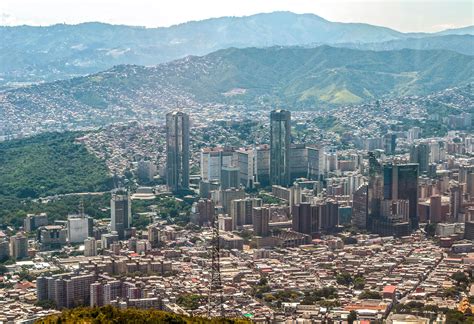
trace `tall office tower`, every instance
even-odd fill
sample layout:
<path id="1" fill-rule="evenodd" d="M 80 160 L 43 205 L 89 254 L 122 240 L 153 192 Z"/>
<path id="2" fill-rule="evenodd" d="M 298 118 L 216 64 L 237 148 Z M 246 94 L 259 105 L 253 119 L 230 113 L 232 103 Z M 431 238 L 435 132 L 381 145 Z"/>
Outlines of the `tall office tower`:
<path id="1" fill-rule="evenodd" d="M 220 182 L 219 180 L 205 181 L 201 180 L 199 184 L 199 193 L 200 197 L 205 198 L 210 198 L 211 196 L 211 192 L 214 191 L 219 190 L 220 186 Z"/>
<path id="2" fill-rule="evenodd" d="M 430 197 L 429 213 L 429 217 L 430 223 L 437 223 L 442 222 L 441 214 L 442 210 L 441 196 L 439 195 L 435 195 Z"/>
<path id="3" fill-rule="evenodd" d="M 322 203 L 318 203 L 315 207 L 319 208 L 320 221 L 319 224 L 320 230 L 325 231 L 331 231 L 335 229 L 339 223 L 339 202 L 331 200 L 327 200 Z"/>
<path id="4" fill-rule="evenodd" d="M 252 212 L 253 216 L 253 223 L 254 235 L 264 237 L 269 236 L 270 232 L 269 229 L 270 215 L 270 211 L 268 207 L 254 207 Z"/>
<path id="5" fill-rule="evenodd" d="M 270 183 L 273 185 L 279 185 L 287 187 L 290 185 L 290 153 L 291 131 L 291 115 L 289 111 L 281 110 L 275 110 L 271 112 L 270 121 Z"/>
<path id="6" fill-rule="evenodd" d="M 0 239 L 0 261 L 4 261 L 9 258 L 10 254 L 9 242 L 6 240 Z"/>
<path id="7" fill-rule="evenodd" d="M 248 150 L 242 149 L 237 152 L 237 164 L 239 168 L 239 181 L 241 185 L 247 188 L 253 188 L 254 182 L 254 163 L 255 165 L 254 158 L 255 154 L 253 149 Z"/>
<path id="8" fill-rule="evenodd" d="M 449 185 L 450 187 L 449 191 L 450 201 L 450 217 L 452 222 L 462 222 L 461 216 L 462 202 L 462 190 L 458 182 L 452 180 Z"/>
<path id="9" fill-rule="evenodd" d="M 474 173 L 468 173 L 466 177 L 466 191 L 470 196 L 471 201 L 473 198 L 474 200 Z"/>
<path id="10" fill-rule="evenodd" d="M 308 171 L 307 178 L 311 180 L 320 180 L 320 150 L 319 148 L 310 146 L 311 147 L 307 147 L 308 169 Z"/>
<path id="11" fill-rule="evenodd" d="M 248 225 L 253 223 L 252 213 L 254 207 L 260 207 L 262 204 L 262 200 L 258 198 L 246 198 L 244 199 L 240 199 L 232 200 L 229 214 L 233 221 L 233 225 L 234 229 L 240 228 L 244 225 Z"/>
<path id="12" fill-rule="evenodd" d="M 369 174 L 368 197 L 368 227 L 372 230 L 381 234 L 394 235 L 401 235 L 409 230 L 409 225 L 414 229 L 418 228 L 418 164 L 386 164 L 382 166 L 377 160 L 372 151 L 369 155 Z M 407 200 L 409 204 L 409 223 L 393 218 L 390 219 L 383 217 L 381 209 L 383 200 Z"/>
<path id="13" fill-rule="evenodd" d="M 382 165 L 378 161 L 374 153 L 375 152 L 369 152 L 369 162 L 368 183 L 368 187 L 367 196 L 368 194 L 367 226 L 369 229 L 373 229 L 375 221 L 380 217 L 380 206 L 381 202 L 384 197 L 384 193 L 383 192 L 384 186 L 382 170 Z"/>
<path id="14" fill-rule="evenodd" d="M 409 129 L 407 133 L 407 139 L 409 142 L 413 142 L 415 140 L 420 138 L 421 130 L 422 129 L 418 127 L 414 127 L 410 129 Z"/>
<path id="15" fill-rule="evenodd" d="M 420 173 L 428 171 L 428 167 L 430 162 L 430 145 L 427 143 L 420 143 L 412 146 L 410 150 L 410 163 L 418 163 L 419 165 L 419 171 Z"/>
<path id="16" fill-rule="evenodd" d="M 27 214 L 26 218 L 24 220 L 24 229 L 26 232 L 30 232 L 35 230 L 40 227 L 48 224 L 47 214 L 45 213 L 42 213 L 38 214 Z"/>
<path id="17" fill-rule="evenodd" d="M 169 190 L 176 193 L 180 191 L 189 189 L 189 116 L 182 112 L 171 112 L 166 115 L 166 138 L 167 152 L 166 169 L 167 183 Z"/>
<path id="18" fill-rule="evenodd" d="M 22 233 L 17 233 L 17 234 L 11 237 L 10 238 L 10 256 L 14 259 L 20 259 L 24 258 L 28 256 L 28 240 L 26 236 Z"/>
<path id="19" fill-rule="evenodd" d="M 397 137 L 396 134 L 390 133 L 383 136 L 384 148 L 385 153 L 391 155 L 395 153 L 396 147 L 396 141 Z"/>
<path id="20" fill-rule="evenodd" d="M 368 186 L 365 184 L 359 187 L 353 194 L 352 213 L 352 224 L 356 226 L 357 228 L 362 229 L 367 229 L 368 205 Z"/>
<path id="21" fill-rule="evenodd" d="M 294 231 L 310 235 L 320 232 L 321 226 L 321 209 L 319 205 L 312 205 L 307 202 L 302 202 L 302 203 L 292 206 L 291 213 L 292 211 L 292 228 Z"/>
<path id="22" fill-rule="evenodd" d="M 417 229 L 419 225 L 418 212 L 418 164 L 397 164 L 398 170 L 398 195 L 397 199 L 408 200 L 409 204 L 409 215 L 410 225 L 412 229 Z"/>
<path id="23" fill-rule="evenodd" d="M 93 237 L 89 237 L 84 240 L 84 256 L 96 256 L 97 254 L 97 242 L 95 238 Z"/>
<path id="24" fill-rule="evenodd" d="M 305 144 L 291 144 L 290 147 L 290 183 L 299 178 L 306 178 L 308 173 L 308 151 Z"/>
<path id="25" fill-rule="evenodd" d="M 111 230 L 116 231 L 120 240 L 124 239 L 126 230 L 130 228 L 132 220 L 131 211 L 131 201 L 128 193 L 124 194 L 113 194 L 111 200 Z"/>
<path id="26" fill-rule="evenodd" d="M 463 164 L 459 166 L 459 183 L 468 183 L 468 175 L 474 173 L 474 165 L 465 165 Z"/>
<path id="27" fill-rule="evenodd" d="M 200 199 L 197 203 L 198 225 L 201 226 L 205 225 L 210 224 L 213 219 L 214 219 L 215 211 L 215 205 L 213 201 L 209 199 Z"/>
<path id="28" fill-rule="evenodd" d="M 69 243 L 78 243 L 82 242 L 93 234 L 93 219 L 82 212 L 77 215 L 69 215 L 67 222 L 67 229 L 68 239 Z"/>
<path id="29" fill-rule="evenodd" d="M 200 163 L 201 171 L 201 177 L 203 181 L 211 181 L 215 180 L 220 181 L 221 177 L 221 170 L 225 167 L 229 167 L 237 165 L 237 155 L 233 147 L 207 147 L 202 149 L 201 150 L 201 159 Z"/>
<path id="30" fill-rule="evenodd" d="M 254 163 L 255 181 L 260 184 L 260 186 L 264 187 L 270 185 L 270 149 L 269 145 L 261 145 L 255 148 L 255 152 Z"/>
<path id="31" fill-rule="evenodd" d="M 240 180 L 239 182 L 239 177 L 240 169 L 237 167 L 222 167 L 221 172 L 220 182 L 221 184 L 221 189 L 226 190 L 224 189 L 235 188 L 239 188 Z"/>
<path id="32" fill-rule="evenodd" d="M 233 200 L 241 199 L 245 198 L 245 191 L 242 189 L 238 189 L 232 188 L 230 189 L 215 191 L 214 191 L 212 195 L 212 199 L 217 205 L 222 207 L 222 210 L 224 214 L 230 214 L 231 202 Z"/>

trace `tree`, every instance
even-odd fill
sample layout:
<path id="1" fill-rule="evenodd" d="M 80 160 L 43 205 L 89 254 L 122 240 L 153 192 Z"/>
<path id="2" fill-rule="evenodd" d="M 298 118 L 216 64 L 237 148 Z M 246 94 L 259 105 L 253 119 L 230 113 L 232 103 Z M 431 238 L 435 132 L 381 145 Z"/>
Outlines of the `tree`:
<path id="1" fill-rule="evenodd" d="M 351 284 L 352 283 L 352 279 L 351 275 L 347 272 L 342 272 L 336 276 L 336 281 L 338 284 L 347 286 Z"/>
<path id="2" fill-rule="evenodd" d="M 349 323 L 350 324 L 355 323 L 353 322 L 357 320 L 357 315 L 356 311 L 352 310 L 351 310 L 347 318 L 347 319 Z"/>
<path id="3" fill-rule="evenodd" d="M 380 293 L 375 291 L 371 291 L 365 290 L 367 291 L 363 291 L 359 296 L 359 299 L 382 299 L 382 297 Z"/>
<path id="4" fill-rule="evenodd" d="M 364 288 L 365 284 L 365 278 L 361 276 L 357 276 L 357 278 L 356 276 L 353 282 L 354 288 L 359 290 Z"/>
<path id="5" fill-rule="evenodd" d="M 8 268 L 4 265 L 0 265 L 0 275 L 3 275 L 8 272 Z"/>

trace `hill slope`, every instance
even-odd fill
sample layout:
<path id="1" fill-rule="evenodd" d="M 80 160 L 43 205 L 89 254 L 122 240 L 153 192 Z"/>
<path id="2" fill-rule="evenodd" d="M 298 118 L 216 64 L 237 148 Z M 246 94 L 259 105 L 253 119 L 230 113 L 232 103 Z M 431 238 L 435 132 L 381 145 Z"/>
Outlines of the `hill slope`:
<path id="1" fill-rule="evenodd" d="M 381 51 L 406 49 L 429 50 L 439 49 L 446 50 L 452 50 L 462 54 L 470 55 L 474 55 L 474 35 L 444 35 L 442 36 L 423 37 L 392 40 L 383 42 L 371 43 L 345 43 L 337 44 L 338 47 L 344 47 L 356 49 Z"/>
<path id="2" fill-rule="evenodd" d="M 105 162 L 101 161 L 87 151 L 84 145 L 75 143 L 75 138 L 80 135 L 76 133 L 65 133 L 59 134 L 49 133 L 22 140 L 16 140 L 0 143 L 0 197 L 30 198 L 74 192 L 103 191 L 111 188 L 111 182 Z"/>
<path id="3" fill-rule="evenodd" d="M 254 106 L 282 105 L 291 109 L 302 108 L 313 109 L 322 105 L 355 103 L 384 96 L 421 95 L 451 87 L 465 85 L 474 81 L 474 57 L 447 51 L 419 51 L 415 50 L 385 51 L 364 51 L 322 46 L 315 48 L 257 48 L 221 50 L 202 57 L 190 57 L 153 67 L 131 66 L 119 66 L 107 71 L 84 77 L 33 86 L 0 93 L 0 107 L 5 117 L 6 130 L 18 128 L 18 119 L 25 124 L 48 123 L 63 126 L 65 122 L 74 127 L 108 124 L 162 111 L 167 108 L 182 107 L 198 107 L 206 103 L 239 104 Z"/>
<path id="4" fill-rule="evenodd" d="M 147 28 L 96 23 L 87 23 L 76 25 L 57 25 L 46 27 L 19 26 L 15 27 L 0 27 L 0 86 L 14 82 L 28 82 L 49 81 L 97 72 L 121 64 L 153 65 L 190 55 L 203 55 L 221 49 L 232 47 L 242 48 L 256 46 L 261 47 L 278 45 L 287 46 L 311 44 L 366 43 L 382 42 L 410 37 L 422 37 L 430 34 L 406 34 L 387 28 L 364 24 L 331 22 L 312 14 L 296 14 L 288 12 L 276 12 L 245 17 L 225 17 L 187 23 L 165 28 Z M 446 31 L 445 34 L 456 33 L 473 33 L 467 29 Z"/>

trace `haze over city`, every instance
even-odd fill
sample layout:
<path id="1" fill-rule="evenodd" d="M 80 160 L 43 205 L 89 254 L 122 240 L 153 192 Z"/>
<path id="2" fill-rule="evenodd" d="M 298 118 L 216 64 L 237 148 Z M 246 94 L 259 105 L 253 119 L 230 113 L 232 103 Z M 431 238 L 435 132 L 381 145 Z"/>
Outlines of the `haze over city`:
<path id="1" fill-rule="evenodd" d="M 235 1 L 55 0 L 1 0 L 0 5 L 0 323 L 46 324 L 89 323 L 309 324 L 314 323 L 363 324 L 474 324 L 474 1 L 248 0 Z"/>
<path id="2" fill-rule="evenodd" d="M 93 21 L 117 24 L 152 27 L 165 27 L 190 21 L 227 16 L 246 16 L 258 13 L 278 11 L 291 11 L 297 13 L 313 13 L 331 21 L 365 23 L 387 27 L 404 32 L 434 32 L 446 29 L 464 27 L 474 24 L 474 14 L 472 8 L 472 1 L 468 0 L 366 0 L 339 0 L 335 1 L 319 0 L 256 0 L 228 1 L 209 0 L 195 1 L 183 0 L 171 1 L 128 0 L 70 0 L 66 1 L 58 0 L 3 0 L 0 4 L 0 25 L 25 25 L 45 26 L 60 23 L 74 24 Z"/>

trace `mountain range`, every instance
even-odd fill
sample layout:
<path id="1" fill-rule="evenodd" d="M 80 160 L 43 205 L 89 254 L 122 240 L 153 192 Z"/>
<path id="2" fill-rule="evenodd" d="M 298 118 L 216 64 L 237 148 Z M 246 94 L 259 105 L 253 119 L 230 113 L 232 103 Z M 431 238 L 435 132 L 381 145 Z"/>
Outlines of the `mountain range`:
<path id="1" fill-rule="evenodd" d="M 313 48 L 290 47 L 250 48 L 241 49 L 233 48 L 217 51 L 201 57 L 188 57 L 151 67 L 132 65 L 122 65 L 92 75 L 15 89 L 0 93 L 0 105 L 5 113 L 17 116 L 33 116 L 45 120 L 69 113 L 72 119 L 67 121 L 74 123 L 75 118 L 93 118 L 107 114 L 115 116 L 126 113 L 130 116 L 137 116 L 139 110 L 157 110 L 179 106 L 214 104 L 243 104 L 247 106 L 271 106 L 279 105 L 293 109 L 315 109 L 324 105 L 359 103 L 366 100 L 406 95 L 421 95 L 452 87 L 470 84 L 474 81 L 474 57 L 450 51 L 438 50 L 419 50 L 367 51 L 332 47 L 326 45 Z"/>
<path id="2" fill-rule="evenodd" d="M 30 82 L 50 81 L 95 73 L 121 64 L 154 65 L 191 55 L 203 55 L 222 49 L 233 47 L 237 48 L 304 45 L 311 47 L 327 44 L 353 48 L 379 50 L 410 48 L 419 49 L 448 49 L 465 54 L 473 54 L 474 42 L 474 26 L 431 34 L 421 33 L 402 33 L 388 28 L 364 24 L 331 22 L 313 14 L 296 14 L 289 12 L 276 12 L 243 17 L 226 17 L 190 22 L 165 28 L 148 28 L 98 23 L 85 23 L 77 25 L 60 24 L 46 27 L 18 26 L 12 27 L 0 27 L 0 86 L 13 86 Z"/>

